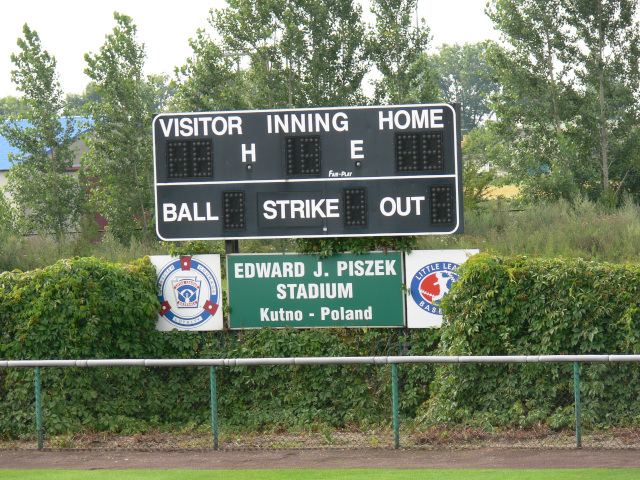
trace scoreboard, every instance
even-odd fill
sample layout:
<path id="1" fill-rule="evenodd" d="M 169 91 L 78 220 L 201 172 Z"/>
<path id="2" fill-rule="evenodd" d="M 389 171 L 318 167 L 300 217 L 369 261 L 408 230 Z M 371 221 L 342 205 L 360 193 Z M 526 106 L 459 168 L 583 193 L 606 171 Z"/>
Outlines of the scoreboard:
<path id="1" fill-rule="evenodd" d="M 410 105 L 158 114 L 153 122 L 156 218 L 157 235 L 164 240 L 206 240 L 256 238 L 445 234 L 462 233 L 463 227 L 461 143 L 458 106 L 447 104 Z"/>

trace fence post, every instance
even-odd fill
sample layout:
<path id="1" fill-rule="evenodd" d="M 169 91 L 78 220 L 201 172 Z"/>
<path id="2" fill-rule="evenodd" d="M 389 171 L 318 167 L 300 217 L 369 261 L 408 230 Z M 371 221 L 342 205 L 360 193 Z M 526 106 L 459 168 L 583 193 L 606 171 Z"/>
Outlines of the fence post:
<path id="1" fill-rule="evenodd" d="M 38 450 L 43 451 L 43 440 L 42 417 L 42 405 L 41 382 L 41 374 L 40 367 L 35 367 L 35 390 L 36 412 L 36 420 L 37 438 Z"/>
<path id="2" fill-rule="evenodd" d="M 211 400 L 212 428 L 214 445 L 214 449 L 219 450 L 218 427 L 217 397 L 217 389 L 216 380 L 215 367 L 210 367 L 210 382 Z"/>
<path id="3" fill-rule="evenodd" d="M 392 372 L 392 387 L 393 409 L 393 417 L 394 439 L 394 448 L 399 450 L 399 417 L 398 412 L 399 408 L 398 403 L 398 373 L 397 364 L 391 364 Z"/>
<path id="4" fill-rule="evenodd" d="M 581 435 L 582 431 L 581 418 L 580 386 L 579 367 L 579 363 L 575 361 L 574 366 L 574 385 L 575 407 L 576 429 L 576 448 L 582 448 L 582 442 Z"/>

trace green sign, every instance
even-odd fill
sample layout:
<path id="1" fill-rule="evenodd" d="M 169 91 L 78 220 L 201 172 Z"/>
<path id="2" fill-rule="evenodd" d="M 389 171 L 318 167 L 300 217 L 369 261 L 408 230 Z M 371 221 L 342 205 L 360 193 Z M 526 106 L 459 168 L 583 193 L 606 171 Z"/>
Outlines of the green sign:
<path id="1" fill-rule="evenodd" d="M 403 281 L 402 254 L 398 252 L 360 254 L 341 254 L 322 259 L 315 255 L 293 254 L 232 254 L 227 256 L 227 265 L 229 320 L 231 329 L 240 329 L 289 326 L 297 328 L 320 327 L 403 327 L 405 323 Z"/>

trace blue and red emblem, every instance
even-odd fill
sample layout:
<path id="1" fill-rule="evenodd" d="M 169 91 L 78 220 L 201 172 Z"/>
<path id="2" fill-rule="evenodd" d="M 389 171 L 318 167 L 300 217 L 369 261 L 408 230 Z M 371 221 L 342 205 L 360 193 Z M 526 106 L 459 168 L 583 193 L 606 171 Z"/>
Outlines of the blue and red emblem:
<path id="1" fill-rule="evenodd" d="M 207 265 L 189 256 L 184 256 L 167 264 L 160 270 L 156 284 L 157 294 L 161 304 L 161 315 L 177 327 L 186 328 L 196 328 L 209 320 L 218 310 L 220 303 L 220 292 L 219 283 L 215 275 Z"/>
<path id="2" fill-rule="evenodd" d="M 425 266 L 416 272 L 411 282 L 410 289 L 411 297 L 416 304 L 425 311 L 437 315 L 443 315 L 439 306 L 442 298 L 448 294 L 451 287 L 458 277 L 456 273 L 459 265 L 451 262 L 436 262 Z"/>

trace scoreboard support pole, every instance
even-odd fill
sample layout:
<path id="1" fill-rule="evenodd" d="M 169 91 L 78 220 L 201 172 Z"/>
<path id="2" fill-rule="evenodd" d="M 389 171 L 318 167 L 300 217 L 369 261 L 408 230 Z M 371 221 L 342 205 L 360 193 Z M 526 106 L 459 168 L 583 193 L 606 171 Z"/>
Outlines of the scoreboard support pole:
<path id="1" fill-rule="evenodd" d="M 239 253 L 239 240 L 225 240 L 225 253 L 228 254 L 232 254 Z"/>

